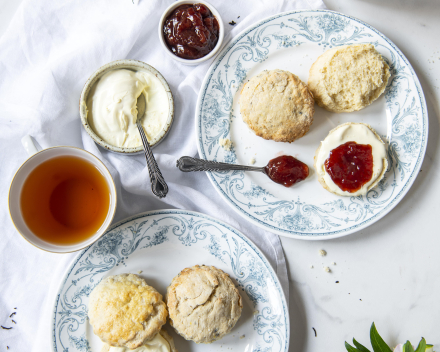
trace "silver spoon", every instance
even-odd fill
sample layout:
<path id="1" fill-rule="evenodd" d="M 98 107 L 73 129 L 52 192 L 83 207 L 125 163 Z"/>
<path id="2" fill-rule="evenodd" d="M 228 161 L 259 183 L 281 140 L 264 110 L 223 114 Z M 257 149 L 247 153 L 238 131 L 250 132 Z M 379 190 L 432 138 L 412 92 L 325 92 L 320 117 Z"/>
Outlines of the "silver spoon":
<path id="1" fill-rule="evenodd" d="M 137 108 L 138 112 L 136 124 L 138 128 L 142 141 L 145 155 L 147 162 L 151 184 L 151 190 L 156 196 L 160 198 L 164 198 L 168 192 L 168 187 L 162 175 L 157 163 L 155 159 L 148 141 L 143 128 L 140 122 L 145 113 L 146 107 L 146 102 L 144 94 L 141 94 L 137 100 Z"/>
<path id="2" fill-rule="evenodd" d="M 205 160 L 191 157 L 187 156 L 184 156 L 177 160 L 176 166 L 183 172 L 202 171 L 228 171 L 232 170 L 247 171 L 254 171 L 261 172 L 267 175 L 266 167 L 257 167 L 241 165 L 225 163 Z"/>
<path id="3" fill-rule="evenodd" d="M 184 156 L 177 160 L 176 166 L 183 172 L 202 171 L 228 171 L 233 170 L 262 172 L 274 182 L 288 187 L 307 178 L 309 174 L 309 170 L 307 165 L 291 156 L 284 155 L 271 160 L 269 162 L 265 167 L 257 167 L 233 164 L 211 161 Z"/>

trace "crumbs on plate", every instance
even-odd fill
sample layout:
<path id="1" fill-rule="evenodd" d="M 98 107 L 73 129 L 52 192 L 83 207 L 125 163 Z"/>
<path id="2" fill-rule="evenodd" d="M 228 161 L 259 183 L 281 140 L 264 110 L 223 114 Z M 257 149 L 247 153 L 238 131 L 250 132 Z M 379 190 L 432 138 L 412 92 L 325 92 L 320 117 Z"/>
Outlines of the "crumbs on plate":
<path id="1" fill-rule="evenodd" d="M 225 150 L 228 151 L 230 151 L 232 146 L 232 141 L 227 138 L 220 138 L 219 141 L 220 146 Z"/>

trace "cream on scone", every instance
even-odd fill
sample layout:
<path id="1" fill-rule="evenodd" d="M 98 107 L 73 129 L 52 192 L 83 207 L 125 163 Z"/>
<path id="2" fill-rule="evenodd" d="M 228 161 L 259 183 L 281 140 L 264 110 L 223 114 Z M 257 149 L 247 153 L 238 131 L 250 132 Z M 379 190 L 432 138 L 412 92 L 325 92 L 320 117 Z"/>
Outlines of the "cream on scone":
<path id="1" fill-rule="evenodd" d="M 104 342 L 111 346 L 118 347 L 126 347 L 130 349 L 134 349 L 153 339 L 161 329 L 166 322 L 167 314 L 166 304 L 162 301 L 162 296 L 157 290 L 150 286 L 140 277 L 134 274 L 121 274 L 108 277 L 102 280 L 94 289 L 90 295 L 88 315 L 95 334 Z"/>
<path id="2" fill-rule="evenodd" d="M 377 133 L 369 125 L 361 123 L 355 123 L 349 122 L 338 126 L 330 131 L 327 137 L 321 143 L 315 154 L 315 161 L 314 166 L 318 176 L 318 180 L 324 188 L 332 193 L 342 196 L 352 196 L 365 195 L 368 191 L 376 186 L 383 177 L 387 169 L 388 164 L 386 146 Z M 326 169 L 326 163 L 332 151 L 349 142 L 354 142 L 360 145 L 370 145 L 373 161 L 372 174 L 371 179 L 363 184 L 358 190 L 353 192 L 342 190 L 334 181 L 329 173 Z"/>
<path id="3" fill-rule="evenodd" d="M 167 290 L 167 304 L 170 315 L 170 324 L 175 328 L 177 332 L 187 340 L 191 340 L 197 343 L 211 343 L 220 339 L 232 330 L 241 315 L 243 306 L 241 297 L 237 289 L 228 275 L 221 270 L 211 266 L 197 265 L 192 267 L 182 270 L 178 276 L 173 279 Z"/>

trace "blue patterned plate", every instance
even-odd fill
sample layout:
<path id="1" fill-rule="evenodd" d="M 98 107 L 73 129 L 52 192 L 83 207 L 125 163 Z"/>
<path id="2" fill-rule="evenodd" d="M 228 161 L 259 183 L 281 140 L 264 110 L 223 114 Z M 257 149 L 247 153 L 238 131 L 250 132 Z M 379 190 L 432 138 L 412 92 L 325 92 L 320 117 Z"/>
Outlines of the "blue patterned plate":
<path id="1" fill-rule="evenodd" d="M 248 164 L 251 158 L 255 157 L 257 166 L 265 166 L 270 159 L 283 154 L 293 155 L 309 165 L 312 174 L 307 180 L 288 189 L 272 182 L 264 174 L 237 172 L 220 173 L 216 172 L 208 173 L 211 182 L 229 205 L 246 219 L 267 230 L 284 236 L 303 239 L 328 239 L 350 234 L 374 223 L 396 206 L 406 193 L 416 178 L 426 150 L 428 129 L 428 119 L 425 99 L 419 82 L 409 62 L 398 48 L 385 36 L 367 24 L 347 15 L 324 10 L 306 10 L 280 14 L 261 21 L 245 30 L 223 49 L 209 70 L 202 85 L 196 110 L 196 124 L 199 154 L 203 159 L 242 164 Z M 316 106 L 313 125 L 307 135 L 291 144 L 268 141 L 256 136 L 244 123 L 240 115 L 238 101 L 243 83 L 265 69 L 283 69 L 291 72 L 307 83 L 309 69 L 318 56 L 332 47 L 355 43 L 372 43 L 389 63 L 392 75 L 385 93 L 371 105 L 358 112 L 339 114 L 328 112 Z M 339 197 L 328 192 L 322 188 L 313 169 L 313 157 L 320 143 L 334 127 L 347 121 L 368 123 L 387 141 L 389 168 L 384 179 L 365 196 L 353 197 Z M 229 138 L 234 145 L 229 152 L 219 146 L 219 138 Z"/>
<path id="2" fill-rule="evenodd" d="M 261 252 L 247 237 L 228 225 L 205 215 L 194 212 L 178 210 L 161 210 L 137 215 L 116 224 L 99 240 L 80 253 L 68 271 L 62 283 L 55 303 L 53 319 L 53 347 L 55 352 L 99 352 L 103 344 L 93 333 L 87 317 L 87 310 L 89 295 L 102 278 L 112 275 L 124 273 L 137 273 L 164 295 L 173 277 L 183 269 L 198 264 L 214 265 L 228 273 L 241 291 L 244 304 L 242 315 L 232 332 L 220 340 L 210 345 L 198 345 L 182 338 L 167 324 L 167 330 L 173 335 L 176 346 L 180 352 L 191 351 L 235 351 L 258 352 L 266 351 L 281 352 L 288 351 L 290 330 L 288 309 L 282 288 L 270 264 Z"/>

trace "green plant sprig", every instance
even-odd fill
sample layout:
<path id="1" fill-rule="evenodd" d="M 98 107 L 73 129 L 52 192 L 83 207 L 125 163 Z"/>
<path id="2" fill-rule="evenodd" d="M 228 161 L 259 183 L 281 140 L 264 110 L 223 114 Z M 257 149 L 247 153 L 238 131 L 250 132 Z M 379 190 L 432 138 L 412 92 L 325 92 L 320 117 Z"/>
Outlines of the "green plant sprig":
<path id="1" fill-rule="evenodd" d="M 393 352 L 391 349 L 380 336 L 373 321 L 370 330 L 370 339 L 372 347 L 374 352 Z M 432 351 L 433 346 L 427 344 L 424 338 L 422 337 L 421 341 L 420 341 L 416 350 L 414 350 L 410 341 L 406 341 L 402 348 L 403 352 L 425 352 Z M 353 338 L 354 347 L 345 341 L 345 346 L 348 352 L 372 352 L 364 346 L 358 342 Z"/>

